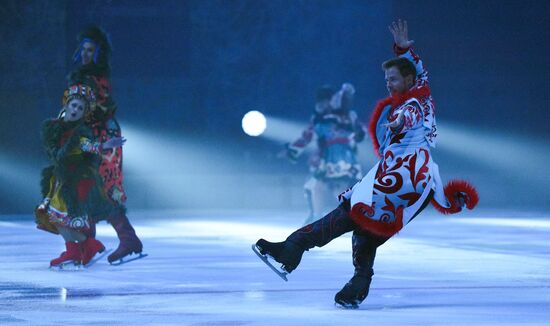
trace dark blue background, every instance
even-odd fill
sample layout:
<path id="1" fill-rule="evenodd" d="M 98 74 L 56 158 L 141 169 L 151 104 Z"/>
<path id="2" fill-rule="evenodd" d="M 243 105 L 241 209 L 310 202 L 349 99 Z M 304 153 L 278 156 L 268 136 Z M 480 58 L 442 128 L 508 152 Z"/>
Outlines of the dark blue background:
<path id="1" fill-rule="evenodd" d="M 549 148 L 549 104 L 550 3 L 546 1 L 265 1 L 249 0 L 227 1 L 194 1 L 3 1 L 0 10 L 0 63 L 1 81 L 0 160 L 7 166 L 20 166 L 38 185 L 39 169 L 47 163 L 40 144 L 40 122 L 58 112 L 67 73 L 74 68 L 71 60 L 78 32 L 89 23 L 98 24 L 109 32 L 113 46 L 112 81 L 119 109 L 117 116 L 123 125 L 127 124 L 160 133 L 165 132 L 198 142 L 217 159 L 216 152 L 224 149 L 234 159 L 243 161 L 240 169 L 226 169 L 225 174 L 254 173 L 265 175 L 276 173 L 305 179 L 306 169 L 301 165 L 291 166 L 272 157 L 281 144 L 244 136 L 239 121 L 245 112 L 255 108 L 273 116 L 306 123 L 312 109 L 315 90 L 320 84 L 330 83 L 336 86 L 345 81 L 353 82 L 357 89 L 356 109 L 366 121 L 376 100 L 386 95 L 380 63 L 391 56 L 391 37 L 386 26 L 395 18 L 406 18 L 409 22 L 410 34 L 430 73 L 431 86 L 437 105 L 438 120 L 480 131 L 529 140 L 546 145 L 537 150 L 544 151 Z M 519 163 L 507 173 L 471 162 L 467 156 L 447 153 L 440 158 L 448 170 L 478 178 L 486 191 L 505 189 L 501 195 L 486 194 L 485 207 L 548 208 L 548 185 L 534 185 L 522 177 L 527 174 L 542 174 L 542 180 L 549 180 L 545 162 L 540 162 L 540 171 L 525 171 Z M 40 197 L 38 192 L 23 191 L 12 184 L 11 172 L 4 168 L 0 193 L 0 213 L 28 212 Z M 516 155 L 503 151 L 503 157 Z M 140 198 L 139 190 L 132 190 Z"/>

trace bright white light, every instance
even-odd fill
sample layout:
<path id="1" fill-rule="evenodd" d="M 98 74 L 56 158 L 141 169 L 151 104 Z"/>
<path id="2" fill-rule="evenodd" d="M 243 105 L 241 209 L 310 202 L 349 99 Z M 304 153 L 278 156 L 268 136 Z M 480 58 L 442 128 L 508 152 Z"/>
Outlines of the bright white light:
<path id="1" fill-rule="evenodd" d="M 250 111 L 244 115 L 242 121 L 242 127 L 244 132 L 250 136 L 259 136 L 265 131 L 266 127 L 266 118 L 261 112 L 257 111 Z"/>

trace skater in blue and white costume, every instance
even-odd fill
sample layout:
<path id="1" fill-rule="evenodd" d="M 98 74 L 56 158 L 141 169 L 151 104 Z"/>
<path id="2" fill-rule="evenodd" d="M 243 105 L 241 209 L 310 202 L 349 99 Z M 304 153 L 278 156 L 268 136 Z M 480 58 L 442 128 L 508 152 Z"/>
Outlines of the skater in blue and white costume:
<path id="1" fill-rule="evenodd" d="M 254 248 L 261 256 L 269 256 L 282 265 L 283 274 L 292 272 L 299 264 L 304 252 L 314 247 L 321 247 L 342 234 L 353 231 L 352 243 L 354 275 L 335 296 L 335 302 L 344 307 L 355 308 L 367 297 L 373 273 L 373 266 L 377 248 L 393 236 L 415 217 L 431 202 L 440 212 L 447 214 L 460 212 L 464 206 L 472 210 L 479 200 L 476 190 L 465 181 L 455 180 L 443 187 L 439 174 L 439 170 L 431 155 L 431 148 L 435 147 L 436 130 L 435 109 L 428 83 L 426 71 L 421 60 L 412 50 L 406 22 L 398 21 L 389 26 L 394 39 L 394 51 L 398 57 L 384 62 L 382 67 L 385 72 L 386 86 L 391 96 L 378 102 L 372 114 L 369 129 L 375 149 L 380 159 L 365 177 L 350 189 L 340 195 L 341 204 L 326 216 L 294 232 L 283 242 L 273 243 L 260 238 Z"/>
<path id="2" fill-rule="evenodd" d="M 311 176 L 304 186 L 305 195 L 309 205 L 309 215 L 305 225 L 322 216 L 322 211 L 327 203 L 327 198 L 336 198 L 339 193 L 355 184 L 362 176 L 361 167 L 357 159 L 357 144 L 364 139 L 365 131 L 356 114 L 352 109 L 353 100 L 355 92 L 353 85 L 345 82 L 337 93 L 330 86 L 326 85 L 318 89 L 315 110 L 308 126 L 297 140 L 287 145 L 286 155 L 294 163 L 315 138 L 317 146 L 314 153 L 310 156 L 309 163 Z"/>

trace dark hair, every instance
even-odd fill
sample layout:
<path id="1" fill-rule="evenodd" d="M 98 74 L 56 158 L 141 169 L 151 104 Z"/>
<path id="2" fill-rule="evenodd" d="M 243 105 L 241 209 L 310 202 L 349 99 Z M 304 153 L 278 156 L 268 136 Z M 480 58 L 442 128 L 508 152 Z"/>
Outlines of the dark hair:
<path id="1" fill-rule="evenodd" d="M 75 56 L 78 54 L 85 40 L 92 40 L 96 45 L 98 52 L 97 62 L 94 63 L 99 69 L 108 74 L 110 70 L 109 59 L 111 52 L 111 45 L 108 34 L 104 30 L 97 26 L 92 25 L 87 27 L 77 35 L 78 47 L 75 52 Z"/>
<path id="2" fill-rule="evenodd" d="M 382 65 L 382 69 L 386 70 L 392 67 L 397 67 L 397 68 L 402 76 L 405 77 L 412 75 L 413 77 L 413 82 L 416 78 L 416 68 L 412 62 L 405 58 L 396 58 L 385 61 Z"/>
<path id="3" fill-rule="evenodd" d="M 325 100 L 330 100 L 334 94 L 335 92 L 331 85 L 324 85 L 317 89 L 316 98 L 317 102 L 319 102 Z"/>

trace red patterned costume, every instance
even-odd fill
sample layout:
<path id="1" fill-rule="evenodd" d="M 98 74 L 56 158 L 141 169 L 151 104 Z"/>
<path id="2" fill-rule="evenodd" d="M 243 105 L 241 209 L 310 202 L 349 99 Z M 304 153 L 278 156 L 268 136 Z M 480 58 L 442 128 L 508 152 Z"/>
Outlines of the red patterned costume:
<path id="1" fill-rule="evenodd" d="M 322 218 L 290 234 L 285 241 L 276 243 L 261 239 L 256 242 L 255 249 L 260 256 L 269 256 L 282 265 L 281 275 L 292 272 L 299 264 L 304 252 L 315 247 L 322 247 L 334 239 L 348 232 L 353 232 L 352 240 L 354 275 L 350 280 L 335 296 L 335 302 L 345 307 L 356 307 L 367 297 L 374 272 L 373 267 L 377 248 L 393 236 L 425 208 L 430 201 L 443 213 L 457 213 L 465 206 L 471 210 L 477 203 L 478 198 L 476 190 L 464 181 L 452 181 L 443 189 L 437 165 L 432 160 L 430 148 L 435 146 L 436 128 L 434 107 L 427 81 L 427 73 L 424 69 L 420 58 L 409 49 L 402 49 L 395 47 L 397 54 L 409 60 L 404 62 L 412 74 L 416 70 L 416 83 L 409 89 L 380 101 L 373 112 L 369 128 L 376 152 L 380 156 L 380 160 L 363 179 L 346 192 L 340 195 L 341 205 Z"/>
<path id="2" fill-rule="evenodd" d="M 388 97 L 378 103 L 372 114 L 369 129 L 375 149 L 381 159 L 360 182 L 342 195 L 341 199 L 350 201 L 352 219 L 365 230 L 382 237 L 391 237 L 410 221 L 419 211 L 423 203 L 433 194 L 434 205 L 446 213 L 456 213 L 461 209 L 454 195 L 462 196 L 468 208 L 472 208 L 477 203 L 477 196 L 471 191 L 472 187 L 463 181 L 454 181 L 447 186 L 454 193 L 447 199 L 444 191 L 437 164 L 432 159 L 430 148 L 435 147 L 436 131 L 435 108 L 428 84 L 427 73 L 420 58 L 410 49 L 402 49 L 394 47 L 397 55 L 407 59 L 414 64 L 417 72 L 416 84 L 406 93 Z M 403 122 L 395 128 L 388 128 L 385 124 L 395 121 L 400 111 L 404 111 Z"/>
<path id="3" fill-rule="evenodd" d="M 121 136 L 121 129 L 115 118 L 116 105 L 111 95 L 111 85 L 109 79 L 110 69 L 108 61 L 110 53 L 110 44 L 105 33 L 97 27 L 93 26 L 83 31 L 78 37 L 79 45 L 74 55 L 75 62 L 83 64 L 68 76 L 69 84 L 76 83 L 83 83 L 91 86 L 96 94 L 97 102 L 96 108 L 86 121 L 93 131 L 94 136 L 98 142 L 104 142 L 111 138 Z M 118 248 L 108 257 L 109 263 L 118 260 L 132 253 L 142 253 L 142 244 L 125 214 L 126 195 L 123 186 L 123 155 L 122 146 L 115 149 L 103 150 L 101 154 L 102 159 L 99 168 L 99 173 L 103 181 L 104 190 L 110 200 L 119 207 L 122 213 L 106 218 L 114 228 L 120 241 Z M 93 60 L 84 65 L 83 58 L 87 49 L 93 50 Z"/>

